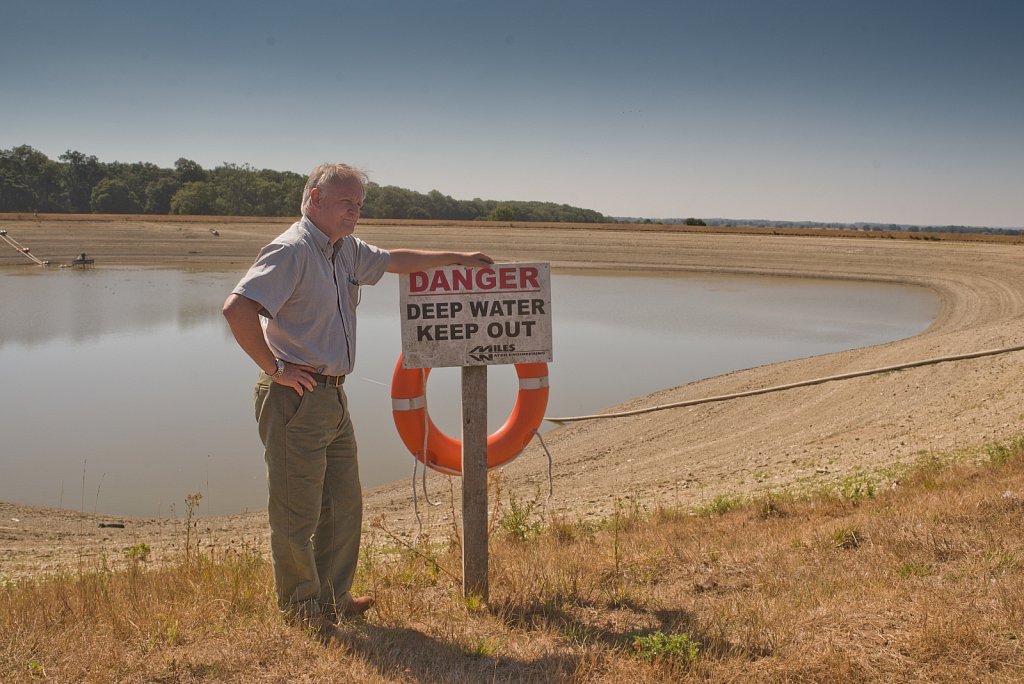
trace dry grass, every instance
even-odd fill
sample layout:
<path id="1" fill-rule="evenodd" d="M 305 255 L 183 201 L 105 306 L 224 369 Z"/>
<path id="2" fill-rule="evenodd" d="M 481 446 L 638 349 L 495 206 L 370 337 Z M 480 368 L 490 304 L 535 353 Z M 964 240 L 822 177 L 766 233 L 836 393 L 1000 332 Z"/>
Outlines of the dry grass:
<path id="1" fill-rule="evenodd" d="M 840 487 L 800 497 L 777 495 L 762 500 L 706 506 L 699 513 L 661 509 L 649 515 L 623 505 L 612 519 L 598 523 L 555 520 L 539 526 L 541 507 L 524 502 L 503 506 L 491 546 L 491 605 L 460 597 L 458 548 L 449 540 L 426 540 L 413 550 L 396 543 L 380 520 L 370 528 L 359 582 L 379 599 L 369 623 L 353 626 L 327 645 L 280 621 L 273 604 L 270 567 L 258 551 L 188 554 L 174 568 L 149 568 L 140 547 L 129 571 L 84 573 L 5 584 L 0 589 L 0 677 L 3 681 L 166 682 L 272 681 L 530 682 L 707 681 L 859 682 L 864 681 L 1020 681 L 1024 676 L 1024 546 L 1024 440 L 983 450 L 983 462 L 944 464 L 932 458 L 907 471 L 896 488 Z"/>

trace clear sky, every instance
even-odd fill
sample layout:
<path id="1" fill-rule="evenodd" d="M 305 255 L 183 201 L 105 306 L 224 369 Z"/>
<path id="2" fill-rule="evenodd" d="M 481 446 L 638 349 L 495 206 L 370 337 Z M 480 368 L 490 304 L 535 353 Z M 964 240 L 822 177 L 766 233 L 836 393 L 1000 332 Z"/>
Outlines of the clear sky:
<path id="1" fill-rule="evenodd" d="M 223 1 L 0 0 L 0 149 L 27 143 L 54 158 L 71 148 L 105 161 L 149 161 L 165 167 L 184 156 L 210 168 L 226 162 L 305 173 L 321 161 L 343 161 L 364 167 L 376 182 L 455 196 L 564 202 L 618 216 L 755 218 L 1024 227 L 1024 1 L 791 0 L 621 1 L 595 0 Z"/>

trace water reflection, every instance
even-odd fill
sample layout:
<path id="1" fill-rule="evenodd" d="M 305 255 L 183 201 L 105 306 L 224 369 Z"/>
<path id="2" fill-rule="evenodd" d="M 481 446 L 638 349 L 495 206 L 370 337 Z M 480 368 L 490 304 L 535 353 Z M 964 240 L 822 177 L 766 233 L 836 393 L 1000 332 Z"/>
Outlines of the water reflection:
<path id="1" fill-rule="evenodd" d="M 19 271 L 13 269 L 0 273 L 0 290 L 3 294 L 0 348 L 13 343 L 32 344 L 57 340 L 83 342 L 100 337 L 144 330 L 173 321 L 183 330 L 206 323 L 218 312 L 225 296 L 216 288 L 223 287 L 224 274 L 129 269 L 43 270 Z"/>
<path id="2" fill-rule="evenodd" d="M 0 481 L 0 500 L 138 515 L 166 514 L 192 492 L 203 492 L 202 513 L 228 513 L 265 507 L 264 469 L 251 406 L 255 367 L 236 346 L 219 313 L 222 301 L 241 274 L 125 269 L 50 272 L 0 271 L 0 367 L 6 370 L 0 390 L 3 477 Z M 682 275 L 655 277 L 556 273 L 553 278 L 554 354 L 549 415 L 587 413 L 654 390 L 745 367 L 897 339 L 923 330 L 937 314 L 938 298 L 921 288 L 822 280 Z M 370 487 L 409 476 L 412 464 L 392 425 L 388 384 L 399 347 L 397 279 L 389 275 L 379 286 L 362 289 L 357 368 L 346 386 L 359 439 L 362 482 Z M 459 434 L 459 372 L 454 368 L 433 371 L 428 391 L 432 417 L 443 430 Z M 502 424 L 515 398 L 515 375 L 511 367 L 492 367 L 489 373 L 491 430 Z"/>

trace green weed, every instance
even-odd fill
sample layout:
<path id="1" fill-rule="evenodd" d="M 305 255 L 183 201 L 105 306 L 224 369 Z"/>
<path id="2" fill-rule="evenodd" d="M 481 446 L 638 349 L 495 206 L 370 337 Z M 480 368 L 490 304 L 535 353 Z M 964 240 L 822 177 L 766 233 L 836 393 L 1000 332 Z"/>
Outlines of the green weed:
<path id="1" fill-rule="evenodd" d="M 875 497 L 877 489 L 877 484 L 873 477 L 865 473 L 859 472 L 848 477 L 840 483 L 839 490 L 839 494 L 843 499 L 854 502 Z"/>
<path id="2" fill-rule="evenodd" d="M 482 596 L 475 594 L 470 594 L 464 597 L 464 602 L 467 610 L 472 613 L 479 613 L 484 611 L 487 607 L 486 603 L 482 597 Z"/>
<path id="3" fill-rule="evenodd" d="M 985 554 L 986 565 L 988 566 L 990 575 L 997 576 L 1016 571 L 1021 567 L 1021 562 L 1017 555 L 1011 552 L 1005 551 L 990 551 Z"/>
<path id="4" fill-rule="evenodd" d="M 148 561 L 151 553 L 151 549 L 149 545 L 145 543 L 139 543 L 125 549 L 125 554 L 128 559 L 134 563 L 144 562 Z"/>
<path id="5" fill-rule="evenodd" d="M 27 664 L 27 669 L 30 677 L 35 678 L 46 679 L 47 677 L 45 668 L 42 663 L 35 659 L 32 659 Z"/>
<path id="6" fill-rule="evenodd" d="M 631 643 L 634 657 L 644 660 L 651 661 L 658 659 L 664 659 L 679 660 L 685 663 L 693 662 L 700 654 L 700 644 L 690 638 L 688 634 L 667 634 L 659 631 L 646 636 L 635 636 Z"/>
<path id="7" fill-rule="evenodd" d="M 1002 465 L 1006 463 L 1014 457 L 1024 453 L 1024 436 L 1018 436 L 1005 443 L 999 442 L 985 446 L 985 453 L 989 461 L 996 465 Z"/>
<path id="8" fill-rule="evenodd" d="M 760 518 L 765 519 L 785 516 L 785 512 L 782 507 L 779 496 L 769 491 L 757 504 L 758 514 Z"/>
<path id="9" fill-rule="evenodd" d="M 537 502 L 521 503 L 513 494 L 510 498 L 509 509 L 501 519 L 499 526 L 505 537 L 516 542 L 527 542 L 537 537 L 543 529 L 543 523 L 536 514 L 538 506 Z"/>
<path id="10" fill-rule="evenodd" d="M 846 550 L 854 549 L 860 546 L 864 541 L 864 536 L 858 527 L 852 527 L 840 526 L 833 531 L 831 538 L 834 547 Z"/>
<path id="11" fill-rule="evenodd" d="M 921 577 L 931 575 L 934 570 L 930 564 L 913 561 L 906 561 L 897 568 L 897 573 L 900 577 L 905 579 L 913 577 Z"/>
<path id="12" fill-rule="evenodd" d="M 492 640 L 484 638 L 473 644 L 468 650 L 468 655 L 474 658 L 478 658 L 495 656 L 498 652 L 499 644 Z"/>
<path id="13" fill-rule="evenodd" d="M 710 502 L 702 506 L 697 508 L 696 512 L 700 515 L 710 517 L 723 515 L 736 508 L 742 504 L 742 497 L 725 495 L 718 495 Z"/>

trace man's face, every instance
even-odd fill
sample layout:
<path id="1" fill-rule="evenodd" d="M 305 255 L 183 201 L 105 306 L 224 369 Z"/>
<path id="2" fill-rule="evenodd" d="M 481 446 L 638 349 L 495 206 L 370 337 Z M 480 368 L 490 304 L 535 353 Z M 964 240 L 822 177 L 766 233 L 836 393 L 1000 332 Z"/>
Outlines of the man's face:
<path id="1" fill-rule="evenodd" d="M 353 179 L 345 179 L 320 188 L 314 188 L 311 192 L 312 206 L 315 212 L 314 223 L 333 241 L 354 233 L 364 199 L 363 188 L 359 182 Z"/>

